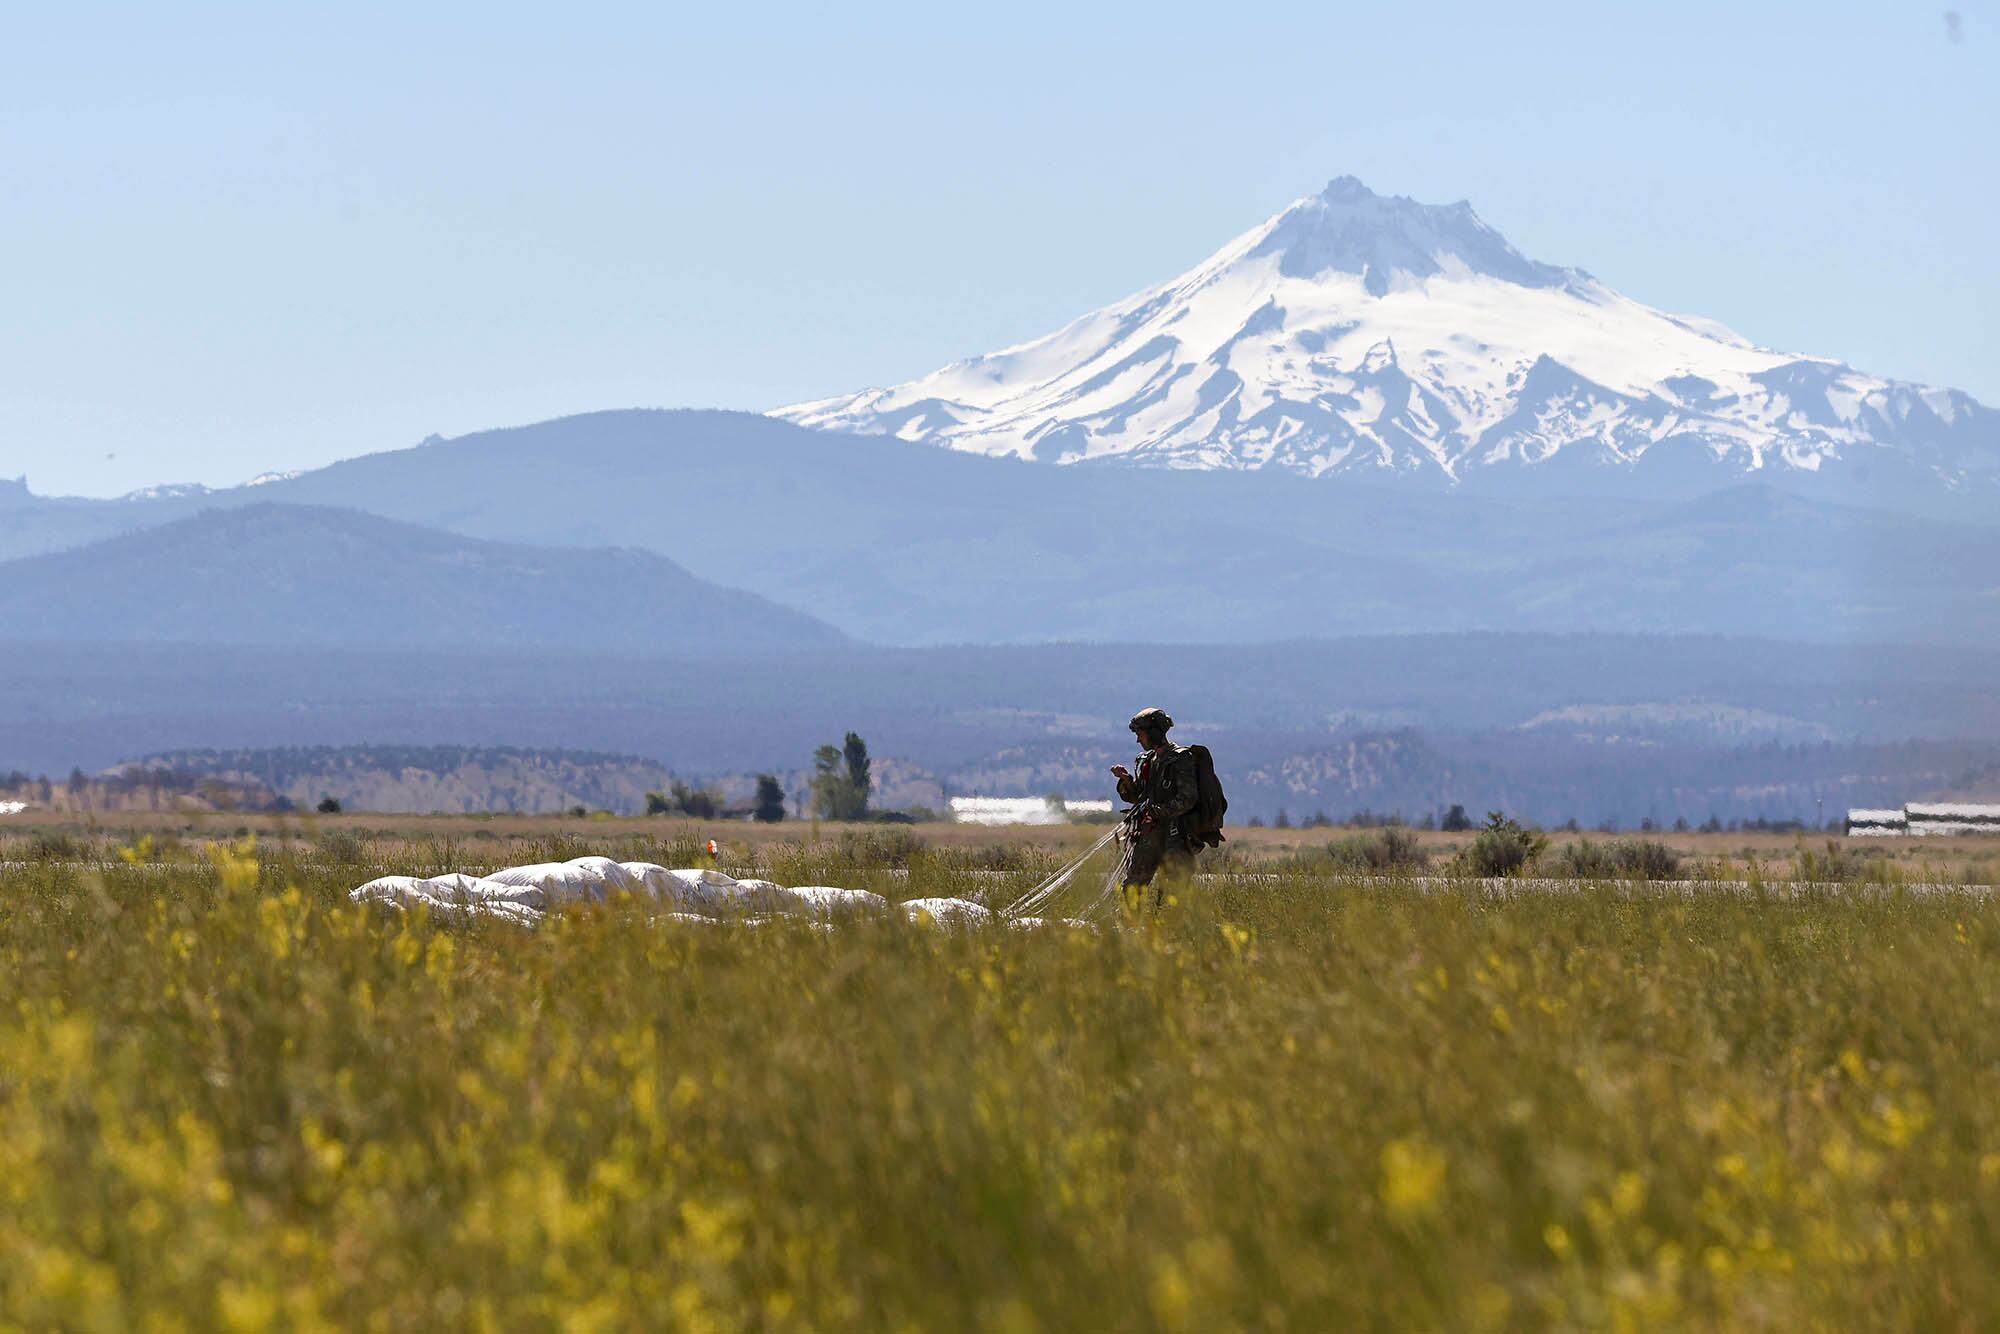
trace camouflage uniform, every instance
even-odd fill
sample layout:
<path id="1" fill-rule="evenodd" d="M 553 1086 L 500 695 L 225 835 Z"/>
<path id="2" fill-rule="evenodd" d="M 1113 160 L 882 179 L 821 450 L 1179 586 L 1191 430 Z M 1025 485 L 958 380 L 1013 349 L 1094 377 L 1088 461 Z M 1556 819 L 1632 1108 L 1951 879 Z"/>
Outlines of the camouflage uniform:
<path id="1" fill-rule="evenodd" d="M 1198 803 L 1199 795 L 1196 765 L 1190 751 L 1169 742 L 1161 752 L 1147 752 L 1137 759 L 1133 778 L 1118 780 L 1118 797 L 1135 806 L 1121 835 L 1127 847 L 1123 881 L 1129 906 L 1138 907 L 1139 888 L 1152 885 L 1156 875 L 1164 869 L 1168 880 L 1184 880 L 1192 875 L 1194 847 L 1183 826 L 1183 819 Z M 1151 898 L 1156 908 L 1164 897 L 1163 887 L 1155 887 Z"/>

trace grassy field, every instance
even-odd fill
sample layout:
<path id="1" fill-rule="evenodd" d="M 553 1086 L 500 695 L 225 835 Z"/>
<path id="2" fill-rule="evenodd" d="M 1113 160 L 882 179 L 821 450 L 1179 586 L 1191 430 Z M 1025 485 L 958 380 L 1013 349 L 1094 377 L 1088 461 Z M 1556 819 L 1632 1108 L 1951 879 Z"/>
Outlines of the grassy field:
<path id="1" fill-rule="evenodd" d="M 2000 908 L 1985 896 L 1858 884 L 1842 891 L 1664 896 L 1630 883 L 1524 896 L 1344 878 L 1280 846 L 1258 851 L 1268 879 L 1201 884 L 1154 921 L 1129 930 L 944 933 L 902 924 L 653 926 L 630 903 L 556 915 L 541 931 L 388 916 L 346 904 L 344 890 L 385 869 L 439 870 L 651 838 L 663 860 L 693 849 L 697 829 L 538 826 L 504 833 L 355 817 L 232 848 L 234 828 L 167 829 L 120 858 L 110 830 L 30 830 L 0 847 L 0 1313 L 22 1327 L 422 1327 L 1046 1329 L 1709 1327 L 1992 1328 L 2000 1310 Z M 845 883 L 906 895 L 1023 888 L 1087 833 L 870 843 L 828 832 L 819 845 L 767 841 L 742 854 L 780 879 Z"/>

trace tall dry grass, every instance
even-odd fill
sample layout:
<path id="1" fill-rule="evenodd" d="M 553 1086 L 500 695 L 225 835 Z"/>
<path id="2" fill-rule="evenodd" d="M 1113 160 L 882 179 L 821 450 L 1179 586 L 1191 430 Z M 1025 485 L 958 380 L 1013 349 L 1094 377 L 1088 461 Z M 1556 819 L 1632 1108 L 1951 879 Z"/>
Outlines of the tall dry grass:
<path id="1" fill-rule="evenodd" d="M 1193 894 L 1139 930 L 945 933 L 898 923 L 707 928 L 651 925 L 633 904 L 556 915 L 540 932 L 378 915 L 346 904 L 351 849 L 289 861 L 188 845 L 171 867 L 44 860 L 0 874 L 0 1309 L 24 1327 L 996 1328 L 1501 1328 L 1561 1326 L 1978 1327 L 2000 1314 L 2000 910 L 1960 894 L 1658 897 L 1630 884 L 1559 896 L 1369 886 L 1304 871 Z M 873 875 L 903 893 L 1031 879 L 1036 870 L 923 861 L 864 869 L 859 847 L 794 871 Z"/>

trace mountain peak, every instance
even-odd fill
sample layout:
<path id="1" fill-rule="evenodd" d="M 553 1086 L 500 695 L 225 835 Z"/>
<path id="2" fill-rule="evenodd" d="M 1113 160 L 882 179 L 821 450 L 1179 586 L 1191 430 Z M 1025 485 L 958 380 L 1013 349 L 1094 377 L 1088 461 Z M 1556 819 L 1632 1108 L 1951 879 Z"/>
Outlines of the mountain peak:
<path id="1" fill-rule="evenodd" d="M 782 408 L 776 415 L 803 425 L 934 442 L 969 451 L 1066 464 L 1116 458 L 1175 468 L 1291 469 L 1312 476 L 1357 472 L 1467 480 L 1475 474 L 1505 476 L 1565 454 L 1565 480 L 1629 474 L 1648 456 L 1665 472 L 1743 477 L 1769 467 L 1810 475 L 1843 460 L 1851 477 L 1909 476 L 1918 490 L 2000 483 L 1992 442 L 2000 441 L 2000 418 L 1960 395 L 1865 375 L 1843 365 L 1758 347 L 1706 321 L 1668 315 L 1627 298 L 1582 272 L 1528 260 L 1463 201 L 1440 205 L 1376 193 L 1354 176 L 1340 176 L 1239 235 L 1191 270 L 1075 320 L 1047 336 L 954 364 L 907 384 Z"/>
<path id="2" fill-rule="evenodd" d="M 1358 178 L 1352 175 L 1345 174 L 1331 179 L 1318 198 L 1330 203 L 1347 202 L 1363 199 L 1380 198 Z"/>
<path id="3" fill-rule="evenodd" d="M 1335 177 L 1319 194 L 1298 199 L 1267 222 L 1262 239 L 1248 252 L 1251 259 L 1278 254 L 1280 272 L 1288 277 L 1311 278 L 1335 271 L 1360 275 L 1370 295 L 1384 296 L 1401 281 L 1418 281 L 1444 273 L 1475 273 L 1528 287 L 1562 287 L 1579 277 L 1576 272 L 1526 259 L 1478 216 L 1466 200 L 1447 205 L 1426 205 L 1407 197 L 1377 195 L 1355 176 Z"/>

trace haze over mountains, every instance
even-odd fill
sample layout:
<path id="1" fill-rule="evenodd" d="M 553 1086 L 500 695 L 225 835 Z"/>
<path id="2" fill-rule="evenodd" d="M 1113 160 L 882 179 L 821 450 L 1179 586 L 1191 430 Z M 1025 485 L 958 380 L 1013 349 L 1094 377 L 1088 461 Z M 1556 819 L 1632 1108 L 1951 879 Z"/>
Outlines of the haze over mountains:
<path id="1" fill-rule="evenodd" d="M 1856 650 L 1760 641 L 1610 636 L 1473 635 L 1362 638 L 1247 647 L 1044 646 L 841 650 L 710 663 L 622 655 L 483 650 L 448 644 L 371 650 L 184 645 L 0 645 L 0 768 L 62 773 L 191 748 L 504 746 L 641 755 L 685 778 L 799 769 L 817 744 L 856 728 L 884 762 L 903 761 L 935 776 L 954 794 L 1105 796 L 1106 765 L 1131 759 L 1122 720 L 1142 701 L 1176 700 L 1181 735 L 1213 745 L 1237 816 L 1400 810 L 1413 820 L 1442 803 L 1508 810 L 1543 821 L 1791 817 L 1944 793 L 2000 761 L 2000 653 L 1950 650 Z"/>
<path id="2" fill-rule="evenodd" d="M 341 646 L 403 652 L 447 647 L 701 657 L 839 647 L 847 638 L 820 620 L 750 594 L 709 584 L 656 554 L 626 549 L 573 550 L 477 540 L 350 510 L 264 503 L 214 510 L 56 553 L 0 564 L 0 638 L 59 642 Z"/>
<path id="3" fill-rule="evenodd" d="M 0 511 L 0 556 L 48 551 L 214 509 L 275 503 L 357 509 L 470 537 L 549 546 L 634 546 L 667 557 L 698 577 L 807 611 L 859 639 L 891 644 L 1087 641 L 1246 642 L 1333 635 L 1463 630 L 1754 634 L 1806 640 L 2000 643 L 1993 607 L 2000 527 L 1846 507 L 1755 484 L 1687 501 L 1567 495 L 1475 496 L 1358 477 L 1311 481 L 1288 473 L 1049 467 L 977 457 L 889 438 L 836 436 L 742 413 L 629 411 L 592 414 L 372 455 L 251 488 L 117 501 L 43 500 L 18 487 Z"/>
<path id="4" fill-rule="evenodd" d="M 2000 414 L 1953 390 L 1889 381 L 1825 359 L 1759 348 L 1713 321 L 1665 314 L 1630 300 L 1589 274 L 1527 260 L 1463 202 L 1441 207 L 1376 194 L 1345 176 L 1238 237 L 1191 271 L 1078 319 L 1047 337 L 957 363 L 907 384 L 781 408 L 776 415 L 817 427 L 927 441 L 970 452 L 1062 463 L 1114 460 L 1197 469 L 1284 469 L 1314 477 L 1362 474 L 1521 485 L 1525 469 L 1558 474 L 1534 479 L 1542 487 L 1604 486 L 1642 477 L 1647 487 L 1713 488 L 1756 474 L 1820 474 L 1848 495 L 2000 503 Z"/>

